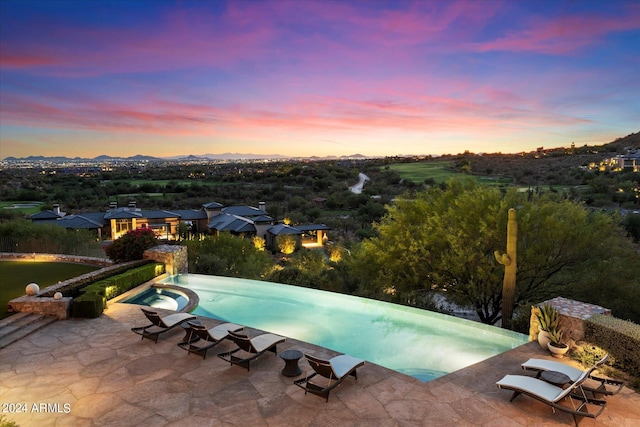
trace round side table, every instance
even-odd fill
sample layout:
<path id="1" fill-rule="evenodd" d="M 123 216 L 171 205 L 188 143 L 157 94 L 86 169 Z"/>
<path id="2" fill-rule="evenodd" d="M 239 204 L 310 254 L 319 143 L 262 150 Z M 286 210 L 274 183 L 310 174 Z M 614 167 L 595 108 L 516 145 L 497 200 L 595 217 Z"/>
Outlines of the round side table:
<path id="1" fill-rule="evenodd" d="M 280 358 L 285 361 L 285 366 L 280 373 L 285 376 L 292 377 L 300 375 L 302 371 L 298 365 L 298 361 L 303 355 L 301 351 L 297 350 L 286 350 L 280 353 Z"/>
<path id="2" fill-rule="evenodd" d="M 557 386 L 562 387 L 567 384 L 571 382 L 570 377 L 563 373 L 554 371 L 545 371 L 541 374 L 540 378 L 549 383 Z"/>

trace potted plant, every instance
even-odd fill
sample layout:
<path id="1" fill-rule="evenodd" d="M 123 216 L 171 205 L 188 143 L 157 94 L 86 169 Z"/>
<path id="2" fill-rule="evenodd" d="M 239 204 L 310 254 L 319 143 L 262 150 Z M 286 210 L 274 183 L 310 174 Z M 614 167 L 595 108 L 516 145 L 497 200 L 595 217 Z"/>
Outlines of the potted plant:
<path id="1" fill-rule="evenodd" d="M 538 313 L 536 314 L 539 324 L 538 340 L 540 347 L 546 350 L 550 341 L 550 333 L 552 330 L 556 330 L 559 322 L 559 313 L 556 308 L 547 304 L 540 308 Z"/>
<path id="2" fill-rule="evenodd" d="M 548 349 L 550 350 L 554 357 L 562 358 L 567 351 L 568 351 L 569 347 L 568 345 L 562 342 L 563 331 L 559 329 L 555 328 L 549 332 L 550 336 L 550 341 L 548 344 Z"/>

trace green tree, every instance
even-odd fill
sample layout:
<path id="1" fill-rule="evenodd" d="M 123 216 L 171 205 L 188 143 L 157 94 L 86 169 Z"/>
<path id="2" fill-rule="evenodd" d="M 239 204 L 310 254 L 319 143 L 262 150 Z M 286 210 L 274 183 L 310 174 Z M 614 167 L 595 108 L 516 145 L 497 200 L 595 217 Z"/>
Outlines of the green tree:
<path id="1" fill-rule="evenodd" d="M 404 303 L 418 305 L 431 290 L 442 290 L 449 300 L 463 306 L 472 307 L 483 322 L 492 324 L 501 319 L 502 269 L 495 259 L 494 251 L 504 246 L 508 208 L 515 207 L 518 213 L 518 266 L 515 303 L 536 302 L 594 284 L 593 268 L 612 272 L 619 261 L 616 257 L 624 256 L 625 262 L 638 264 L 638 257 L 630 240 L 624 236 L 616 218 L 600 212 L 589 212 L 577 203 L 560 199 L 556 194 L 528 195 L 512 190 L 504 194 L 498 189 L 479 186 L 471 181 L 450 181 L 446 189 L 434 188 L 417 194 L 415 198 L 398 199 L 389 209 L 385 217 L 375 227 L 379 236 L 365 241 L 357 252 L 354 270 L 361 278 L 362 293 L 394 300 Z M 611 276 L 608 286 L 617 286 L 618 281 L 628 279 Z M 635 286 L 640 286 L 636 277 Z"/>
<path id="2" fill-rule="evenodd" d="M 209 236 L 200 241 L 192 240 L 182 242 L 188 247 L 189 267 L 189 272 L 193 273 L 206 274 L 253 279 L 261 279 L 271 267 L 272 263 L 270 256 L 266 251 L 257 249 L 252 240 L 234 236 L 228 233 L 221 233 L 216 236 Z"/>

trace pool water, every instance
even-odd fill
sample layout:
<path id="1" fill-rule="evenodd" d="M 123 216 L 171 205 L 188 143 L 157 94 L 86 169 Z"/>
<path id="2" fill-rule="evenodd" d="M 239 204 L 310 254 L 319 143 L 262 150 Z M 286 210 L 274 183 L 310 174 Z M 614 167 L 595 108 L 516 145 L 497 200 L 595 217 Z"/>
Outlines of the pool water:
<path id="1" fill-rule="evenodd" d="M 121 302 L 132 304 L 144 305 L 152 307 L 167 309 L 178 311 L 185 307 L 189 301 L 185 295 L 177 291 L 160 288 L 151 287 L 133 297 L 127 299 Z"/>
<path id="2" fill-rule="evenodd" d="M 434 312 L 362 298 L 318 290 L 274 283 L 216 276 L 186 274 L 169 278 L 162 283 L 176 285 L 193 290 L 200 298 L 199 306 L 191 313 L 239 324 L 293 338 L 357 357 L 426 381 L 431 380 L 478 362 L 526 343 L 529 336 L 499 328 Z"/>

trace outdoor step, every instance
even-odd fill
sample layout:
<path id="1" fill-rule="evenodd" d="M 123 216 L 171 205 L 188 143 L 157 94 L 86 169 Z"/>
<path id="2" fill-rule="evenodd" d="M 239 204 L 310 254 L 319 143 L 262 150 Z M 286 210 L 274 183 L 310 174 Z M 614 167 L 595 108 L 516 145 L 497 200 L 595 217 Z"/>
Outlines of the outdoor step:
<path id="1" fill-rule="evenodd" d="M 0 349 L 1 349 L 15 342 L 37 330 L 57 320 L 57 318 L 53 316 L 49 316 L 31 313 L 18 313 L 1 320 L 0 323 Z"/>
<path id="2" fill-rule="evenodd" d="M 33 313 L 27 312 L 19 312 L 11 315 L 5 318 L 0 320 L 0 330 L 5 326 L 10 325 L 21 320 L 22 319 L 33 315 Z"/>

